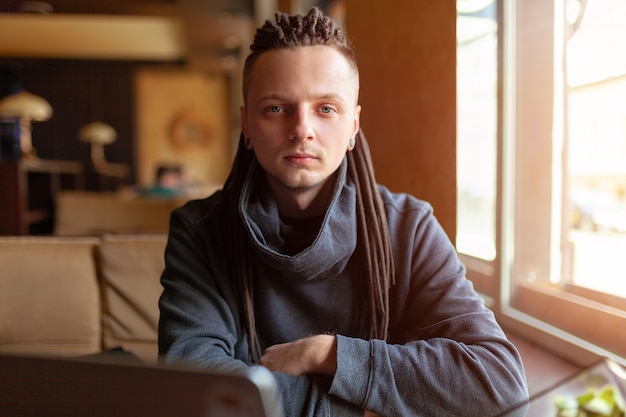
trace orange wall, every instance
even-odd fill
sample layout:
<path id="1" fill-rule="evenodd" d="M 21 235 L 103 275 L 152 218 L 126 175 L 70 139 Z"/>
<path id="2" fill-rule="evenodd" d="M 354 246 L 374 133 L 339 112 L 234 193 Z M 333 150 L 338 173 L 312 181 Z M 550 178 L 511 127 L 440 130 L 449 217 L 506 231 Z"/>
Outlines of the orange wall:
<path id="1" fill-rule="evenodd" d="M 456 232 L 456 10 L 455 0 L 397 0 L 393 2 L 346 0 L 346 27 L 355 47 L 360 67 L 361 83 L 361 125 L 370 144 L 376 170 L 377 180 L 394 191 L 408 192 L 432 203 L 436 215 L 452 240 Z"/>

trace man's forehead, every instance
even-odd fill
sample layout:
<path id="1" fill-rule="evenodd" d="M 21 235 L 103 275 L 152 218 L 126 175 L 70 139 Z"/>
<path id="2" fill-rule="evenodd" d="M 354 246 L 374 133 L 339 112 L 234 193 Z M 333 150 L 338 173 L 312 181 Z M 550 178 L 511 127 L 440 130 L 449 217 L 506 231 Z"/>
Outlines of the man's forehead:
<path id="1" fill-rule="evenodd" d="M 254 89 L 256 93 L 268 98 L 287 98 L 295 84 L 306 89 L 306 94 L 314 97 L 325 98 L 342 98 L 347 94 L 358 93 L 358 73 L 347 59 L 341 53 L 331 46 L 304 46 L 299 47 L 270 50 L 259 55 L 249 75 L 249 89 Z M 319 82 L 305 83 L 299 83 L 303 80 Z"/>

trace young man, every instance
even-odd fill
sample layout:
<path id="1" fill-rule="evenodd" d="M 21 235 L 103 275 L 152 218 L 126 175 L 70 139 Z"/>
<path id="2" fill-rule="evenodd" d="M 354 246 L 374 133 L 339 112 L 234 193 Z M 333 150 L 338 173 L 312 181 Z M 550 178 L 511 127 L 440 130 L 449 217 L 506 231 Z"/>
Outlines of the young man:
<path id="1" fill-rule="evenodd" d="M 465 270 L 447 236 L 434 217 L 430 205 L 405 194 L 395 194 L 375 182 L 367 144 L 359 128 L 361 108 L 358 104 L 359 79 L 355 57 L 342 30 L 315 8 L 305 16 L 278 15 L 258 30 L 244 69 L 244 106 L 241 110 L 242 133 L 233 168 L 223 190 L 206 199 L 189 203 L 172 214 L 160 306 L 159 348 L 163 362 L 186 361 L 208 369 L 229 370 L 260 364 L 274 372 L 287 416 L 481 416 L 495 416 L 528 398 L 521 359 L 465 276 Z"/>

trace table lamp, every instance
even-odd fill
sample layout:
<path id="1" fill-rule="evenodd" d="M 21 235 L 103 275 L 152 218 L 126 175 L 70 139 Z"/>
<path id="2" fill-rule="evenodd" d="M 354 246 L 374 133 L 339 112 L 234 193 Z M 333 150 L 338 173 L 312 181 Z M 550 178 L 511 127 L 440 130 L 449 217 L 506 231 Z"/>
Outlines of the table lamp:
<path id="1" fill-rule="evenodd" d="M 112 163 L 106 160 L 104 150 L 104 146 L 113 143 L 117 137 L 117 133 L 113 127 L 101 121 L 93 121 L 80 128 L 78 132 L 78 137 L 80 141 L 90 144 L 91 150 L 91 159 L 95 171 L 102 176 L 111 177 L 116 177 L 125 180 L 128 176 L 130 170 L 128 164 Z"/>
<path id="2" fill-rule="evenodd" d="M 96 171 L 106 166 L 107 164 L 106 158 L 104 152 L 104 146 L 113 143 L 117 137 L 117 133 L 113 127 L 101 121 L 94 121 L 81 127 L 78 133 L 79 140 L 86 143 L 89 143 L 91 148 L 91 156 L 92 162 Z"/>
<path id="3" fill-rule="evenodd" d="M 36 158 L 36 151 L 32 144 L 32 122 L 47 121 L 52 115 L 53 111 L 49 102 L 43 98 L 23 90 L 22 91 L 6 96 L 0 100 L 0 119 L 14 119 L 19 120 L 20 126 L 20 147 L 23 158 Z"/>

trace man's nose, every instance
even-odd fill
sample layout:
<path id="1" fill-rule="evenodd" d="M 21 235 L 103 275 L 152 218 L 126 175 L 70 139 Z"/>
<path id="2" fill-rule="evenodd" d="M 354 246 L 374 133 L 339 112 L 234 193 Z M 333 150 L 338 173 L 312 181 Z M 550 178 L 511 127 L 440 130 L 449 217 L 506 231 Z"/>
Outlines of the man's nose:
<path id="1" fill-rule="evenodd" d="M 313 115 L 310 110 L 304 106 L 296 108 L 298 109 L 292 114 L 291 126 L 288 134 L 289 140 L 300 141 L 309 140 L 314 137 L 313 120 Z"/>

